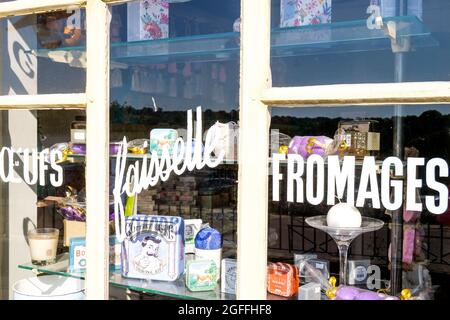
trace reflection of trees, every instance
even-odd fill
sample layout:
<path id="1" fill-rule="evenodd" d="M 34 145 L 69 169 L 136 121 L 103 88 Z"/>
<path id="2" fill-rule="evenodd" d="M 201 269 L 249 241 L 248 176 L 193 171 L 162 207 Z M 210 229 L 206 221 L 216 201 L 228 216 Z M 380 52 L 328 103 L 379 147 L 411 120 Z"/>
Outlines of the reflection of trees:
<path id="1" fill-rule="evenodd" d="M 407 116 L 403 118 L 405 147 L 415 147 L 420 151 L 420 155 L 426 157 L 442 157 L 446 159 L 450 158 L 450 115 L 444 115 L 434 109 L 423 113 L 419 116 Z M 148 137 L 150 129 L 159 127 L 180 128 L 186 128 L 186 110 L 174 111 L 164 111 L 160 108 L 156 113 L 152 107 L 137 109 L 127 103 L 121 104 L 114 100 L 111 104 L 111 112 L 112 134 L 124 134 L 136 138 Z M 338 126 L 339 121 L 352 119 L 319 117 L 315 118 L 301 118 L 289 116 L 273 116 L 272 121 L 272 129 L 277 129 L 281 132 L 291 136 L 300 135 L 322 135 L 333 137 Z M 381 152 L 383 157 L 392 155 L 393 127 L 393 118 L 375 118 L 379 123 L 379 130 L 381 134 Z M 238 121 L 238 109 L 230 112 L 205 109 L 203 113 L 203 126 L 205 131 L 217 121 L 221 122 Z"/>
<path id="2" fill-rule="evenodd" d="M 420 155 L 426 157 L 438 157 L 449 158 L 450 154 L 450 115 L 443 115 L 434 109 L 423 113 L 419 116 L 407 116 L 403 118 L 404 128 L 404 139 L 406 147 L 415 147 L 420 151 Z M 286 116 L 274 116 L 272 119 L 272 128 L 277 129 L 291 136 L 298 135 L 323 135 L 333 137 L 338 125 L 339 121 L 352 119 L 319 117 L 317 118 L 301 118 Z M 392 155 L 393 127 L 393 118 L 373 118 L 379 122 L 380 139 L 382 156 L 387 156 Z"/>
<path id="3" fill-rule="evenodd" d="M 141 126 L 147 128 L 167 127 L 172 128 L 185 128 L 187 120 L 187 110 L 171 111 L 164 111 L 160 108 L 155 112 L 152 107 L 146 107 L 139 109 L 135 108 L 126 102 L 121 104 L 114 100 L 110 105 L 110 116 L 112 125 L 125 127 L 132 126 Z M 238 110 L 232 110 L 231 112 L 221 111 L 214 111 L 207 109 L 203 111 L 203 126 L 205 130 L 212 126 L 216 121 L 225 122 L 233 121 L 237 122 L 238 118 Z"/>

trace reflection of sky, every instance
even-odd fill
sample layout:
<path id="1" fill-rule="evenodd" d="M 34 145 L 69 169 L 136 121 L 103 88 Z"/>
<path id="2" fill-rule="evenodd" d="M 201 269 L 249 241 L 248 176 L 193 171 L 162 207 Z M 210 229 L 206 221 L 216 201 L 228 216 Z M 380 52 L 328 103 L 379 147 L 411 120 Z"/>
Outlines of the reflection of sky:
<path id="1" fill-rule="evenodd" d="M 355 119 L 360 118 L 391 118 L 394 114 L 394 106 L 351 106 L 347 107 L 324 107 L 320 108 L 316 107 L 298 108 L 272 108 L 272 116 L 289 116 L 310 118 L 317 117 L 325 117 L 334 118 L 338 117 Z M 426 111 L 433 110 L 438 110 L 442 115 L 450 114 L 450 105 L 408 105 L 402 107 L 401 114 L 405 116 L 412 115 L 418 116 Z"/>

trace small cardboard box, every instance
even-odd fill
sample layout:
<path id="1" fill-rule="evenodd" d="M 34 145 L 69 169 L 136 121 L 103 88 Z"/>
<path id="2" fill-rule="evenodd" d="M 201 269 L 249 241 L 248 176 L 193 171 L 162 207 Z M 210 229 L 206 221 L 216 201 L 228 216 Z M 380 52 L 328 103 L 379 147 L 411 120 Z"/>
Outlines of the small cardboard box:
<path id="1" fill-rule="evenodd" d="M 69 247 L 70 243 L 70 239 L 74 237 L 85 237 L 86 235 L 86 222 L 74 221 L 64 219 L 63 224 L 64 222 L 64 246 Z"/>

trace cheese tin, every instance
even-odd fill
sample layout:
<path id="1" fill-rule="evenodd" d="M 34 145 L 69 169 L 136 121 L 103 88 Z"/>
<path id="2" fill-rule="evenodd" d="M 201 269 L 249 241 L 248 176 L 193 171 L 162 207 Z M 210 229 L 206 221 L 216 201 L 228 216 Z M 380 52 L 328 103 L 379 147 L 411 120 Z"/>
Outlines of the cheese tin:
<path id="1" fill-rule="evenodd" d="M 173 152 L 174 145 L 178 137 L 178 132 L 173 129 L 152 129 L 150 133 L 150 153 L 155 152 L 158 156 L 162 156 L 163 151 L 164 147 L 168 149 L 170 156 Z"/>
<path id="2" fill-rule="evenodd" d="M 200 229 L 202 225 L 202 219 L 186 219 L 185 222 L 185 252 L 186 254 L 191 253 L 195 253 L 195 238 Z"/>
<path id="3" fill-rule="evenodd" d="M 86 270 L 86 241 L 85 237 L 73 237 L 70 239 L 69 256 L 69 268 L 70 272 L 80 272 Z M 121 266 L 121 246 L 119 242 L 115 236 L 110 236 L 109 240 L 110 246 L 110 253 L 109 258 L 110 266 L 110 270 L 120 270 Z"/>
<path id="4" fill-rule="evenodd" d="M 175 281 L 184 271 L 184 263 L 185 259 L 184 246 L 184 221 L 181 217 L 171 216 L 141 215 L 136 215 L 126 218 L 125 225 L 125 238 L 122 244 L 122 274 L 124 277 L 165 281 Z"/>
<path id="5" fill-rule="evenodd" d="M 237 267 L 237 263 L 235 259 L 225 258 L 226 259 L 222 259 L 221 274 L 221 292 L 232 294 L 236 294 L 236 283 Z"/>
<path id="6" fill-rule="evenodd" d="M 186 269 L 186 285 L 189 290 L 194 291 L 208 291 L 213 290 L 216 288 L 218 276 L 218 270 L 216 265 L 213 260 L 195 260 L 189 262 Z"/>

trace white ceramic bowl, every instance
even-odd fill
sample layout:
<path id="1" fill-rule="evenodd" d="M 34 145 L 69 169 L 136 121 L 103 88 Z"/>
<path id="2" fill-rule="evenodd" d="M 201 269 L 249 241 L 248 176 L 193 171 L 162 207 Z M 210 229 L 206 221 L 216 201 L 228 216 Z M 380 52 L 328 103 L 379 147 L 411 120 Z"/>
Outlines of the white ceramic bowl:
<path id="1" fill-rule="evenodd" d="M 85 299 L 84 286 L 84 280 L 55 275 L 44 275 L 46 276 L 33 277 L 17 281 L 13 286 L 13 300 L 81 300 Z"/>

